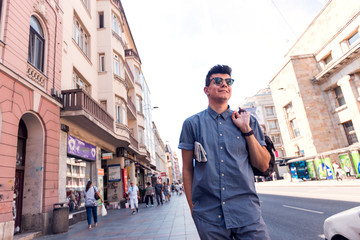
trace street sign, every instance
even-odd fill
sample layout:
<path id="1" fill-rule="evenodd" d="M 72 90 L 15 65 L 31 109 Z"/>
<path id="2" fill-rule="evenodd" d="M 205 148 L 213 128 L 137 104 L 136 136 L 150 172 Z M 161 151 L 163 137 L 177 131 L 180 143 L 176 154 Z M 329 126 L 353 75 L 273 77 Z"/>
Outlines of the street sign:
<path id="1" fill-rule="evenodd" d="M 164 177 L 166 177 L 166 172 L 161 172 L 161 176 Z"/>

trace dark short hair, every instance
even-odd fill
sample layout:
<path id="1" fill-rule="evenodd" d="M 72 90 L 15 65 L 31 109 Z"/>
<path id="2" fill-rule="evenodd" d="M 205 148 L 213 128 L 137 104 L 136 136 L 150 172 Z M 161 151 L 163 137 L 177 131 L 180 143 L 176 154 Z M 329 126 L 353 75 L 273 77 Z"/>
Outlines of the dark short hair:
<path id="1" fill-rule="evenodd" d="M 214 74 L 220 73 L 221 74 L 229 74 L 227 75 L 231 76 L 232 69 L 229 66 L 225 65 L 219 65 L 219 64 L 212 67 L 207 74 L 205 82 L 205 86 L 209 86 L 211 82 L 210 77 Z"/>

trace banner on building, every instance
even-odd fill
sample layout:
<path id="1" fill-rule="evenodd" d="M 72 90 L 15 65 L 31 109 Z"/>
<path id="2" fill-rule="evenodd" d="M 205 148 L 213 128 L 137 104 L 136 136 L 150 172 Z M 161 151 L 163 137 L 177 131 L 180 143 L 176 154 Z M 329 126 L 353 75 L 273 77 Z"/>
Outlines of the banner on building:
<path id="1" fill-rule="evenodd" d="M 85 159 L 90 160 L 96 160 L 96 146 L 92 145 L 81 140 L 68 134 L 68 154 Z"/>
<path id="2" fill-rule="evenodd" d="M 108 160 L 113 159 L 113 153 L 109 152 L 111 153 L 102 153 L 102 160 Z"/>
<path id="3" fill-rule="evenodd" d="M 166 177 L 166 172 L 161 172 L 161 176 L 164 177 Z"/>

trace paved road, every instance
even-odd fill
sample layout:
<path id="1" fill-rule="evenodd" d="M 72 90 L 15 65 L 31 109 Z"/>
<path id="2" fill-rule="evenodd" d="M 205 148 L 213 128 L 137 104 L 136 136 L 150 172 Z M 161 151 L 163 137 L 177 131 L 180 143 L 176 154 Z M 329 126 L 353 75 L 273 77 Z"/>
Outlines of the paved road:
<path id="1" fill-rule="evenodd" d="M 159 240 L 163 239 L 182 240 L 198 240 L 199 238 L 188 207 L 185 195 L 184 194 L 180 196 L 173 196 L 170 202 L 163 204 L 165 205 L 145 208 L 145 204 L 140 204 L 139 209 L 139 213 L 135 215 L 131 215 L 129 209 L 118 209 L 108 211 L 108 215 L 104 217 L 99 216 L 99 223 L 97 228 L 87 229 L 87 221 L 80 222 L 69 227 L 69 232 L 55 235 L 49 235 L 38 238 L 39 239 L 49 239 L 53 240 L 58 239 L 74 239 L 78 240 L 93 239 L 123 239 L 132 240 L 139 239 L 143 240 L 148 239 L 154 239 Z"/>

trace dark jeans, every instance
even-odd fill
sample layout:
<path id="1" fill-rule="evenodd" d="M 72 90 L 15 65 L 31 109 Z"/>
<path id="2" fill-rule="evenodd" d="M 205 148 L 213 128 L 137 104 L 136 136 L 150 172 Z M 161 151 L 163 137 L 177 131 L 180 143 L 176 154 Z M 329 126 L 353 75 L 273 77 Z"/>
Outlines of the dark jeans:
<path id="1" fill-rule="evenodd" d="M 161 192 L 160 194 L 156 193 L 156 198 L 158 206 L 160 203 L 160 201 L 162 205 L 163 203 L 162 196 Z"/>
<path id="2" fill-rule="evenodd" d="M 149 202 L 149 197 L 152 205 L 153 205 L 153 196 L 151 195 L 146 195 L 145 200 L 147 206 Z"/>
<path id="3" fill-rule="evenodd" d="M 97 206 L 92 206 L 94 207 L 86 207 L 87 218 L 88 224 L 89 225 L 91 225 L 91 212 L 92 212 L 94 220 L 94 221 L 96 224 L 98 220 L 97 217 Z"/>

